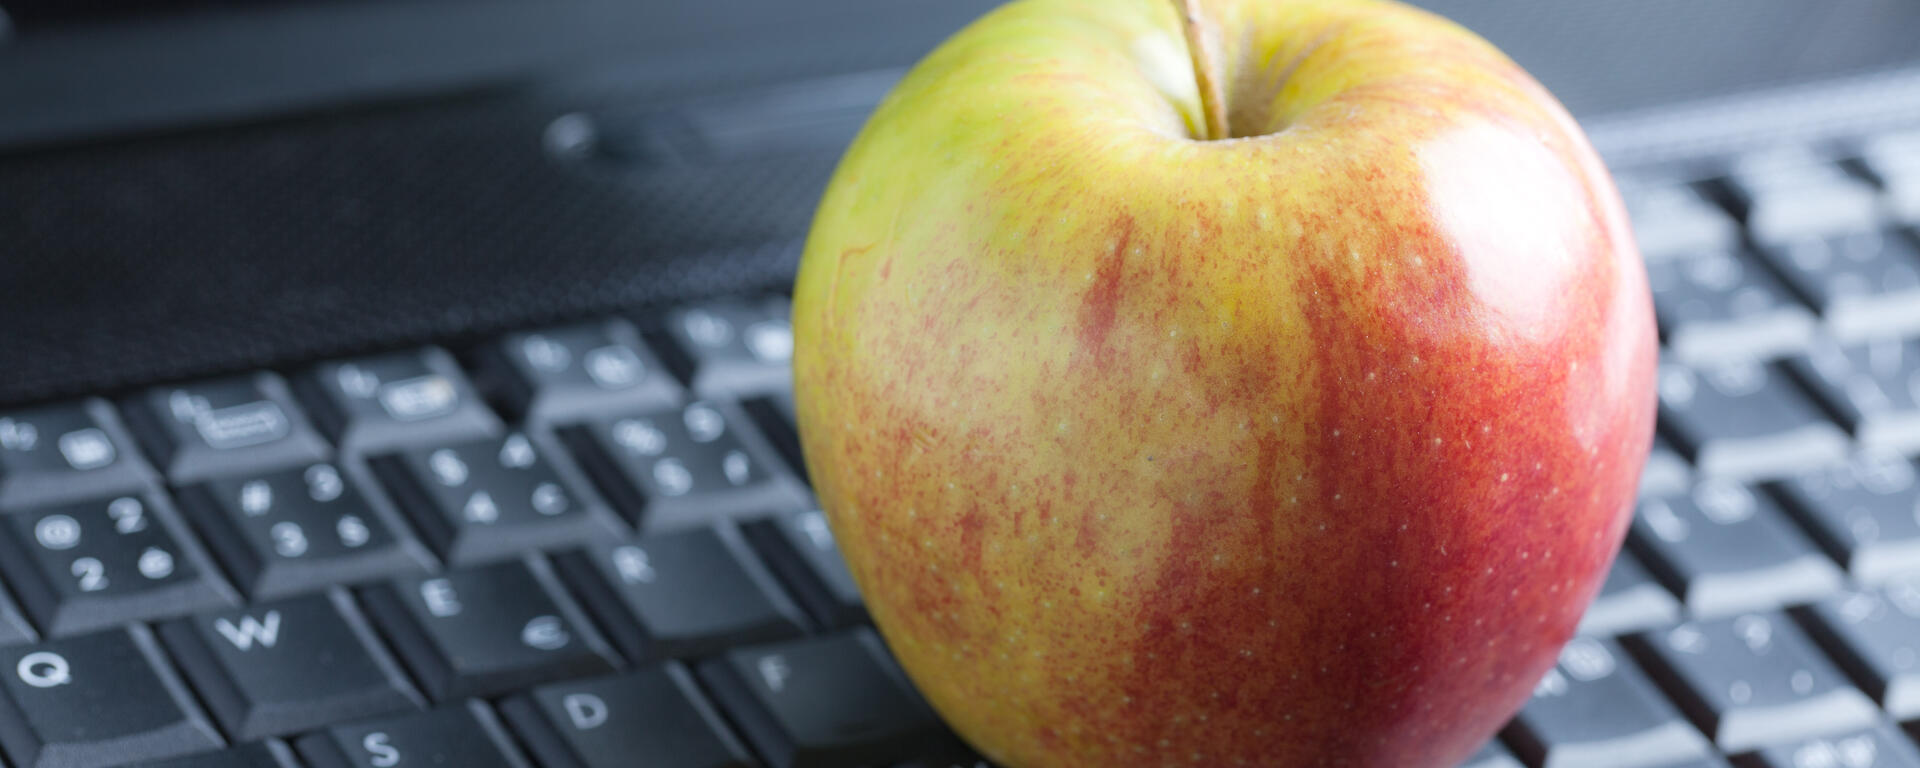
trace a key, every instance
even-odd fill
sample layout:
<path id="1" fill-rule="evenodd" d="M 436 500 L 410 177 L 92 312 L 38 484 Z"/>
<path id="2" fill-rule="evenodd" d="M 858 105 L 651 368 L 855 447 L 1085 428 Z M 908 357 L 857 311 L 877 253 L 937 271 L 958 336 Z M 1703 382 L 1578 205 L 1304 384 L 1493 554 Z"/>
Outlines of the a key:
<path id="1" fill-rule="evenodd" d="M 501 433 L 499 419 L 484 404 L 451 355 L 436 346 L 421 349 L 325 363 L 317 366 L 298 382 L 313 403 L 315 418 L 345 454 L 367 454 L 393 451 L 403 447 L 477 439 Z"/>
<path id="2" fill-rule="evenodd" d="M 350 467 L 325 462 L 268 473 L 217 479 L 181 492 L 183 510 L 203 534 L 210 547 L 253 599 L 266 599 L 319 589 L 329 585 L 359 583 L 427 569 L 431 561 L 423 546 L 398 522 L 387 501 L 366 491 L 368 484 Z"/>
<path id="3" fill-rule="evenodd" d="M 861 594 L 840 552 L 824 514 L 818 508 L 795 513 L 781 513 L 746 526 L 746 534 L 774 571 L 793 591 L 799 601 L 818 622 L 825 626 L 845 626 L 867 622 L 867 613 Z"/>
<path id="4" fill-rule="evenodd" d="M 209 709 L 226 733 L 239 740 L 251 740 L 303 731 L 338 721 L 417 708 L 423 705 L 395 661 L 387 656 L 358 612 L 342 592 L 308 595 L 164 623 L 158 631 Z"/>
<path id="5" fill-rule="evenodd" d="M 1913 742 L 1888 723 L 1882 722 L 1858 731 L 1775 746 L 1760 751 L 1753 760 L 1742 764 L 1754 768 L 1920 768 L 1920 754 Z"/>
<path id="6" fill-rule="evenodd" d="M 142 456 L 111 406 L 99 398 L 88 399 L 0 413 L 0 508 L 15 510 L 105 494 L 136 493 L 151 487 L 156 475 Z"/>
<path id="7" fill-rule="evenodd" d="M 615 656 L 560 587 L 544 561 L 535 559 L 498 563 L 439 576 L 408 576 L 365 592 L 366 607 L 422 688 L 436 701 L 488 696 L 555 679 L 606 673 L 614 670 Z"/>
<path id="8" fill-rule="evenodd" d="M 173 510 L 158 496 L 123 496 L 41 509 L 0 519 L 0 566 L 30 616 L 51 635 L 64 635 L 128 622 L 222 607 L 236 603 L 237 598 L 179 523 Z"/>
<path id="9" fill-rule="evenodd" d="M 668 312 L 665 331 L 688 368 L 687 378 L 695 392 L 704 397 L 725 396 L 741 397 L 791 389 L 792 332 L 790 323 L 791 305 L 785 298 L 771 298 L 757 302 L 716 302 Z"/>
<path id="10" fill-rule="evenodd" d="M 1881 221 L 1881 210 L 1875 189 L 1865 180 L 1848 173 L 1843 167 L 1801 145 L 1770 150 L 1737 159 L 1728 182 L 1736 195 L 1745 205 L 1748 228 L 1761 243 L 1776 243 L 1802 237 L 1867 230 L 1877 227 Z"/>
<path id="11" fill-rule="evenodd" d="M 0 648 L 0 721 L 0 745 L 17 768 L 98 768 L 143 759 L 158 759 L 217 749 L 223 743 L 190 694 L 164 661 L 150 633 L 136 625 L 34 645 Z"/>
<path id="12" fill-rule="evenodd" d="M 799 611 L 779 590 L 768 573 L 755 560 L 732 523 L 719 524 L 644 537 L 631 542 L 605 541 L 559 558 L 558 568 L 623 652 L 635 660 L 705 655 L 727 646 L 797 637 L 802 632 Z"/>
<path id="13" fill-rule="evenodd" d="M 511 408 L 531 423 L 548 424 L 582 420 L 594 414 L 661 408 L 676 404 L 682 397 L 682 387 L 648 348 L 630 323 L 616 319 L 507 335 L 488 350 L 489 363 Z"/>
<path id="14" fill-rule="evenodd" d="M 728 403 L 701 400 L 681 408 L 598 419 L 564 433 L 605 494 L 637 528 L 649 532 L 694 526 L 714 520 L 773 510 L 799 508 L 807 496 L 795 479 L 781 468 L 762 439 Z"/>
<path id="15" fill-rule="evenodd" d="M 1747 360 L 1760 360 L 1802 349 L 1815 330 L 1815 316 L 1748 252 L 1714 250 L 1683 258 L 1650 261 L 1647 265 L 1649 283 L 1653 293 L 1659 325 L 1673 355 L 1685 363 L 1704 366 Z"/>
<path id="16" fill-rule="evenodd" d="M 1800 610 L 1809 632 L 1893 718 L 1904 720 L 1920 718 L 1920 580 L 1911 577 L 1894 580 L 1878 590 L 1847 591 Z"/>
<path id="17" fill-rule="evenodd" d="M 1490 741 L 1458 768 L 1525 768 L 1502 743 L 1497 740 Z"/>
<path id="18" fill-rule="evenodd" d="M 1684 492 L 1692 484 L 1692 468 L 1663 435 L 1656 434 L 1649 457 L 1643 468 L 1639 489 L 1640 496 L 1657 496 Z"/>
<path id="19" fill-rule="evenodd" d="M 1652 574 L 1675 593 L 1696 617 L 1715 617 L 1814 600 L 1838 590 L 1843 582 L 1841 571 L 1789 522 L 1772 500 L 1730 480 L 1704 480 L 1688 495 L 1643 499 L 1638 503 L 1629 542 Z"/>
<path id="20" fill-rule="evenodd" d="M 504 701 L 500 707 L 503 717 L 523 739 L 538 764 L 551 768 L 629 768 L 636 756 L 646 755 L 648 768 L 748 768 L 755 765 L 714 708 L 697 691 L 690 674 L 676 663 L 668 662 L 622 676 L 549 685 Z"/>
<path id="21" fill-rule="evenodd" d="M 1910 235 L 1900 231 L 1876 229 L 1788 240 L 1762 253 L 1800 295 L 1808 299 L 1825 323 L 1826 329 L 1842 341 L 1908 335 L 1920 330 L 1920 250 Z"/>
<path id="22" fill-rule="evenodd" d="M 569 545 L 612 536 L 619 530 L 615 519 L 594 501 L 583 498 L 576 489 L 584 485 L 571 466 L 555 462 L 557 453 L 538 446 L 525 433 L 512 432 L 503 437 L 417 448 L 375 461 L 374 465 L 417 524 L 425 539 L 447 562 L 463 564 L 501 559 L 531 550 Z"/>
<path id="23" fill-rule="evenodd" d="M 155 761 L 136 763 L 124 768 L 298 768 L 290 749 L 283 742 L 271 741 L 244 745 L 226 750 Z"/>
<path id="24" fill-rule="evenodd" d="M 1872 701 L 1852 685 L 1791 620 L 1779 612 L 1745 614 L 1712 621 L 1682 623 L 1670 629 L 1652 631 L 1631 637 L 1633 651 L 1650 676 L 1691 720 L 1723 750 L 1733 753 L 1871 726 L 1879 715 Z"/>
<path id="25" fill-rule="evenodd" d="M 324 460 L 329 448 L 296 405 L 284 380 L 270 372 L 256 372 L 183 385 L 156 387 L 136 397 L 126 408 L 129 425 L 157 466 L 173 483 L 190 483 L 225 474 L 249 473 Z"/>
<path id="26" fill-rule="evenodd" d="M 1579 634 L 1595 636 L 1612 636 L 1671 624 L 1680 620 L 1681 606 L 1672 593 L 1655 580 L 1632 551 L 1623 549 L 1618 555 L 1603 584 L 1602 589 L 1581 619 Z"/>
<path id="27" fill-rule="evenodd" d="M 1725 211 L 1709 200 L 1694 187 L 1674 182 L 1637 184 L 1623 178 L 1620 190 L 1632 222 L 1636 242 L 1649 260 L 1689 257 L 1704 252 L 1723 251 L 1737 246 L 1740 234 L 1737 222 Z"/>
<path id="28" fill-rule="evenodd" d="M 1824 338 L 1815 340 L 1806 353 L 1788 360 L 1794 375 L 1823 401 L 1841 424 L 1868 450 L 1910 454 L 1920 450 L 1920 340 L 1883 339 L 1846 347 Z"/>
<path id="29" fill-rule="evenodd" d="M 1538 768 L 1635 768 L 1664 765 L 1713 755 L 1711 745 L 1659 693 L 1627 656 L 1611 640 L 1577 637 L 1562 649 L 1557 663 L 1536 686 L 1531 699 L 1505 730 L 1505 738 L 1528 765 Z"/>
<path id="30" fill-rule="evenodd" d="M 530 764 L 519 752 L 492 713 L 482 702 L 472 701 L 462 706 L 451 706 L 423 713 L 385 717 L 342 725 L 302 737 L 295 743 L 300 756 L 313 768 L 412 768 L 417 765 L 450 768 L 530 768 Z"/>
<path id="31" fill-rule="evenodd" d="M 777 768 L 811 768 L 874 763 L 910 757 L 917 746 L 941 739 L 944 729 L 892 663 L 872 632 L 862 629 L 844 633 L 733 650 L 700 666 L 699 675 L 759 754 Z"/>
<path id="32" fill-rule="evenodd" d="M 1920 510 L 1920 488 L 1913 463 L 1902 457 L 1873 453 L 1858 453 L 1843 465 L 1805 472 L 1777 486 L 1788 510 L 1796 516 L 1824 549 L 1862 583 L 1876 583 L 1898 574 L 1920 572 L 1920 519 L 1916 519 L 1916 510 Z"/>
<path id="33" fill-rule="evenodd" d="M 5 645 L 32 642 L 39 638 L 14 600 L 4 589 L 0 589 L 0 645 Z"/>
<path id="34" fill-rule="evenodd" d="M 1677 445 L 1703 475 L 1744 479 L 1769 479 L 1844 460 L 1848 445 L 1847 435 L 1833 423 L 1781 372 L 1767 365 L 1749 362 L 1697 370 L 1673 364 L 1661 364 L 1659 372 L 1660 419 L 1671 428 Z"/>

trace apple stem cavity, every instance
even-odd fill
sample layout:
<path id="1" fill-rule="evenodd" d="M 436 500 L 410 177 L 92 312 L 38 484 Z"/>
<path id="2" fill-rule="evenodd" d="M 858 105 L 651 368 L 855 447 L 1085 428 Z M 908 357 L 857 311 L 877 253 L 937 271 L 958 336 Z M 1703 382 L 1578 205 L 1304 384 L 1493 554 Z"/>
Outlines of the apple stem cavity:
<path id="1" fill-rule="evenodd" d="M 1176 9 L 1182 20 L 1183 31 L 1198 87 L 1204 134 L 1201 138 L 1205 140 L 1221 140 L 1229 137 L 1224 97 L 1216 70 L 1216 58 L 1212 42 L 1216 38 L 1211 33 L 1213 28 L 1201 11 L 1200 0 L 1174 0 Z"/>

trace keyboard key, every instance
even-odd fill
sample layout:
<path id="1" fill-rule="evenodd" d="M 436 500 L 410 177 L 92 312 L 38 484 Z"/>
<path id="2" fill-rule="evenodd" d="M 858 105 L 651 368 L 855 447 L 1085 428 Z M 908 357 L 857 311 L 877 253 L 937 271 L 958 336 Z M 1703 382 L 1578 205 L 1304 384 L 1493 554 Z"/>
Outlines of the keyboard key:
<path id="1" fill-rule="evenodd" d="M 574 490 L 584 485 L 571 466 L 555 463 L 555 452 L 539 448 L 525 433 L 513 432 L 501 437 L 414 449 L 376 461 L 374 465 L 415 521 L 428 543 L 449 563 L 471 563 L 512 557 L 527 551 L 581 543 L 614 535 L 620 528 L 612 516 Z"/>
<path id="2" fill-rule="evenodd" d="M 667 314 L 666 333 L 688 368 L 687 379 L 697 394 L 708 397 L 725 395 L 740 396 L 790 390 L 792 345 L 791 308 L 786 298 L 771 298 L 758 302 L 718 302 L 675 310 Z"/>
<path id="3" fill-rule="evenodd" d="M 441 766 L 447 768 L 529 768 L 530 764 L 521 756 L 490 711 L 479 701 L 417 714 L 394 716 L 339 726 L 300 738 L 296 744 L 300 756 L 313 768 L 412 768 L 416 766 Z"/>
<path id="4" fill-rule="evenodd" d="M 1801 614 L 1810 633 L 1888 714 L 1900 720 L 1920 719 L 1920 580 L 1909 578 L 1891 581 L 1883 590 L 1848 591 L 1807 607 Z"/>
<path id="5" fill-rule="evenodd" d="M 1478 751 L 1475 755 L 1462 764 L 1459 768 L 1525 768 L 1518 760 L 1514 758 L 1509 750 L 1497 740 L 1491 740 Z"/>
<path id="6" fill-rule="evenodd" d="M 0 589 L 0 645 L 8 645 L 31 642 L 39 638 L 21 610 L 4 589 Z"/>
<path id="7" fill-rule="evenodd" d="M 334 464 L 323 463 L 260 474 L 218 479 L 182 492 L 181 499 L 184 510 L 231 573 L 256 600 L 321 589 L 330 585 L 366 582 L 426 569 L 431 561 L 425 550 L 397 520 L 385 500 L 368 494 L 357 472 Z"/>
<path id="8" fill-rule="evenodd" d="M 343 720 L 419 708 L 423 704 L 394 661 L 385 655 L 364 620 L 342 593 L 306 595 L 162 624 L 159 632 L 225 733 L 243 741 L 303 731 Z"/>
<path id="9" fill-rule="evenodd" d="M 1894 453 L 1920 453 L 1920 340 L 1885 339 L 1846 347 L 1826 339 L 1816 339 L 1806 354 L 1788 360 L 1795 376 L 1817 394 L 1842 425 L 1856 437 L 1861 445 L 1871 450 Z"/>
<path id="10" fill-rule="evenodd" d="M 1661 364 L 1659 375 L 1660 420 L 1671 428 L 1676 443 L 1702 475 L 1742 479 L 1769 479 L 1845 460 L 1849 440 L 1784 374 L 1770 366 L 1754 363 L 1737 363 L 1698 371 L 1674 364 Z"/>
<path id="11" fill-rule="evenodd" d="M 1911 740 L 1886 723 L 1882 722 L 1870 727 L 1846 734 L 1806 740 L 1801 742 L 1770 747 L 1761 751 L 1752 765 L 1758 768 L 1920 768 L 1920 752 Z"/>
<path id="12" fill-rule="evenodd" d="M 271 372 L 256 372 L 183 385 L 151 388 L 127 407 L 129 424 L 156 464 L 172 482 L 185 484 L 224 474 L 255 472 L 324 460 L 329 449 L 296 406 L 284 380 Z"/>
<path id="13" fill-rule="evenodd" d="M 699 525 L 713 520 L 801 507 L 807 497 L 800 484 L 781 468 L 762 439 L 747 426 L 737 410 L 725 403 L 700 401 L 679 409 L 655 411 L 593 421 L 564 433 L 605 494 L 636 527 L 648 532 Z"/>
<path id="14" fill-rule="evenodd" d="M 0 648 L 0 688 L 7 694 L 0 702 L 0 741 L 13 765 L 22 768 L 103 768 L 132 760 L 164 758 L 217 749 L 223 743 L 186 688 L 166 666 L 152 636 L 139 625 L 34 645 Z"/>
<path id="15" fill-rule="evenodd" d="M 749 525 L 746 530 L 749 539 L 813 617 L 824 626 L 844 626 L 867 622 L 867 612 L 860 592 L 840 552 L 824 514 L 818 509 L 794 513 L 782 513 Z"/>
<path id="16" fill-rule="evenodd" d="M 509 561 L 434 577 L 408 576 L 366 592 L 366 607 L 420 685 L 436 701 L 494 695 L 555 679 L 612 672 L 616 659 L 561 588 L 543 560 Z"/>
<path id="17" fill-rule="evenodd" d="M 1639 489 L 1639 496 L 1656 496 L 1683 493 L 1692 485 L 1692 468 L 1687 462 L 1663 435 L 1656 433 L 1651 452 L 1642 472 Z"/>
<path id="18" fill-rule="evenodd" d="M 1529 766 L 1560 768 L 1634 768 L 1669 765 L 1683 760 L 1708 757 L 1714 754 L 1707 740 L 1672 707 L 1612 641 L 1581 637 L 1573 640 L 1561 651 L 1557 666 L 1549 670 L 1535 688 L 1531 699 L 1505 730 L 1505 737 Z"/>
<path id="19" fill-rule="evenodd" d="M 1878 137 L 1868 142 L 1862 152 L 1864 162 L 1881 181 L 1884 187 L 1883 201 L 1891 218 L 1910 224 L 1920 224 L 1920 131 Z"/>
<path id="20" fill-rule="evenodd" d="M 767 396 L 750 399 L 742 404 L 743 409 L 786 461 L 788 465 L 803 481 L 807 480 L 805 460 L 799 440 L 794 400 L 791 392 L 778 392 Z"/>
<path id="21" fill-rule="evenodd" d="M 7 516 L 0 523 L 0 568 L 37 624 L 52 635 L 66 635 L 128 622 L 235 605 L 237 598 L 184 531 L 173 510 L 158 497 L 125 496 L 48 508 Z"/>
<path id="22" fill-rule="evenodd" d="M 384 354 L 321 364 L 299 382 L 313 404 L 316 419 L 345 454 L 367 454 L 392 451 L 409 446 L 475 439 L 499 434 L 503 430 L 497 417 L 486 407 L 451 355 L 441 348 L 431 347 L 412 351 Z"/>
<path id="23" fill-rule="evenodd" d="M 125 768 L 298 768 L 290 749 L 280 742 L 261 742 L 242 746 L 222 751 L 156 761 L 137 763 Z"/>
<path id="24" fill-rule="evenodd" d="M 0 414 L 0 508 L 19 509 L 106 494 L 137 493 L 152 486 L 156 474 L 141 455 L 111 406 L 98 397 Z"/>
<path id="25" fill-rule="evenodd" d="M 1737 246 L 1740 236 L 1739 225 L 1727 212 L 1701 194 L 1697 188 L 1677 183 L 1637 183 L 1623 178 L 1620 187 L 1640 250 L 1650 260 L 1690 257 L 1704 252 L 1723 251 Z"/>
<path id="26" fill-rule="evenodd" d="M 1920 509 L 1920 487 L 1913 464 L 1906 458 L 1862 452 L 1840 466 L 1805 472 L 1777 486 L 1788 510 L 1796 515 L 1817 542 L 1859 581 L 1874 584 L 1901 573 L 1920 572 L 1920 521 L 1914 513 Z"/>
<path id="27" fill-rule="evenodd" d="M 1881 224 L 1881 211 L 1876 191 L 1866 180 L 1850 174 L 1842 166 L 1804 146 L 1790 146 L 1749 155 L 1736 160 L 1729 182 L 1736 196 L 1745 204 L 1748 229 L 1760 243 L 1777 243 L 1803 237 L 1868 230 Z"/>
<path id="28" fill-rule="evenodd" d="M 712 706 L 696 690 L 690 675 L 680 665 L 670 662 L 624 676 L 550 685 L 509 699 L 500 706 L 505 719 L 523 739 L 538 764 L 552 768 L 629 768 L 637 756 L 645 755 L 647 768 L 750 768 L 755 765 Z"/>
<path id="29" fill-rule="evenodd" d="M 771 576 L 757 563 L 730 522 L 650 536 L 628 543 L 604 541 L 558 559 L 558 567 L 623 652 L 635 659 L 696 656 L 712 653 L 726 646 L 798 637 L 802 630 L 798 609 L 780 593 Z"/>
<path id="30" fill-rule="evenodd" d="M 1812 642 L 1783 613 L 1752 613 L 1714 621 L 1694 622 L 1633 636 L 1633 652 L 1652 678 L 1721 749 L 1733 753 L 1871 726 L 1879 715 L 1871 700 L 1850 684 L 1838 669 L 1815 649 Z"/>
<path id="31" fill-rule="evenodd" d="M 1920 330 L 1920 249 L 1907 233 L 1887 230 L 1865 230 L 1836 235 L 1793 239 L 1762 252 L 1798 293 L 1809 300 L 1834 336 L 1847 341 L 1908 335 Z"/>
<path id="32" fill-rule="evenodd" d="M 1629 541 L 1652 574 L 1675 593 L 1696 617 L 1717 617 L 1818 599 L 1839 590 L 1843 580 L 1840 570 L 1793 526 L 1771 500 L 1729 480 L 1705 480 L 1689 495 L 1640 500 Z"/>
<path id="33" fill-rule="evenodd" d="M 1609 636 L 1669 625 L 1680 620 L 1681 606 L 1672 593 L 1655 580 L 1630 550 L 1623 550 L 1618 555 L 1604 582 L 1600 592 L 1581 619 L 1578 632 L 1583 635 Z"/>
<path id="34" fill-rule="evenodd" d="M 1797 351 L 1807 344 L 1815 328 L 1814 315 L 1746 251 L 1709 251 L 1686 258 L 1650 261 L 1647 265 L 1649 282 L 1654 298 L 1658 323 L 1671 353 L 1682 362 L 1695 365 L 1712 365 L 1747 360 L 1760 360 Z"/>
<path id="35" fill-rule="evenodd" d="M 877 637 L 865 629 L 847 633 L 734 650 L 699 666 L 700 677 L 763 758 L 776 768 L 809 768 L 873 763 L 910 757 L 918 746 L 940 739 L 944 732 L 937 719 L 888 659 Z"/>
<path id="36" fill-rule="evenodd" d="M 523 333 L 508 334 L 489 350 L 489 363 L 511 408 L 531 422 L 542 424 L 581 420 L 595 414 L 670 407 L 682 400 L 682 387 L 648 348 L 631 325 L 623 320 L 608 320 Z"/>

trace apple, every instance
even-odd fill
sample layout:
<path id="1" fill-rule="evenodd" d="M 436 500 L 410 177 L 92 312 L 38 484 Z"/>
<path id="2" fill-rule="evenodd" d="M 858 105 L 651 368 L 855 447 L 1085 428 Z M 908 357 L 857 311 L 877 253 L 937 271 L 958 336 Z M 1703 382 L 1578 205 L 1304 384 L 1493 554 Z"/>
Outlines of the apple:
<path id="1" fill-rule="evenodd" d="M 1620 545 L 1653 428 L 1656 341 L 1646 277 L 1612 181 L 1578 127 L 1551 95 L 1487 42 L 1437 16 L 1386 1 L 1206 0 L 1190 32 L 1169 0 L 1020 0 L 994 11 L 929 54 L 884 101 L 837 168 L 806 245 L 794 297 L 796 416 L 814 485 L 877 625 L 913 681 L 948 722 L 991 761 L 1014 767 L 1321 765 L 1452 768 L 1516 711 L 1571 634 Z"/>

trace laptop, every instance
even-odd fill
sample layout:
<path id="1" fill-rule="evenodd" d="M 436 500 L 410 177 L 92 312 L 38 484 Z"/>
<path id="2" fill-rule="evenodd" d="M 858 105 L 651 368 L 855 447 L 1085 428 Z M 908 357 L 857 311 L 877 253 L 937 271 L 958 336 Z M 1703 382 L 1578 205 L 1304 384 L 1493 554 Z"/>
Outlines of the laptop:
<path id="1" fill-rule="evenodd" d="M 679 4 L 605 0 L 0 0 L 0 371 L 0 764 L 40 768 L 138 765 L 205 768 L 586 767 L 972 768 L 988 765 L 943 726 L 886 653 L 809 492 L 792 419 L 787 287 L 820 189 L 867 112 L 918 57 L 994 4 L 988 0 L 719 0 Z M 1911 458 L 1920 448 L 1920 10 L 1916 0 L 1730 0 L 1490 3 L 1422 2 L 1491 38 L 1549 86 L 1579 118 L 1619 179 L 1647 260 L 1662 336 L 1659 433 L 1626 548 L 1573 643 L 1471 767 L 1920 768 L 1920 487 Z"/>

